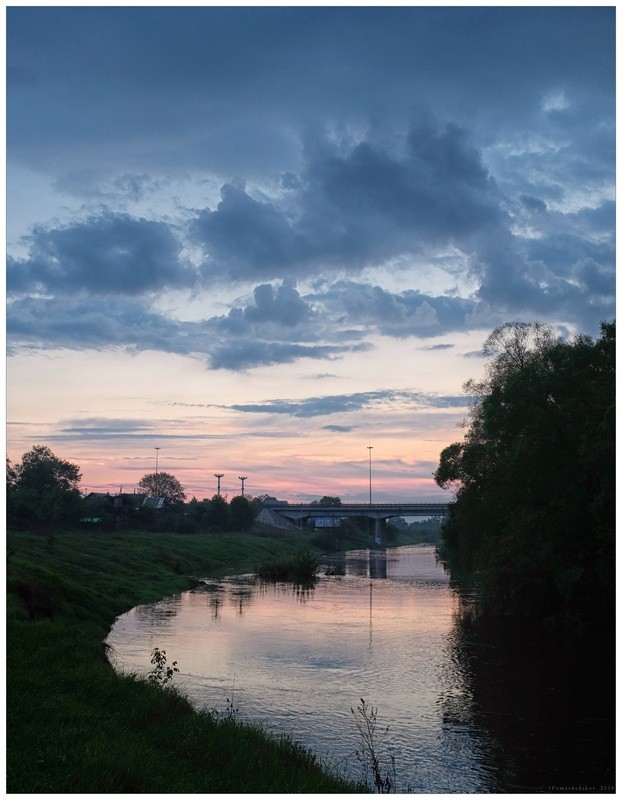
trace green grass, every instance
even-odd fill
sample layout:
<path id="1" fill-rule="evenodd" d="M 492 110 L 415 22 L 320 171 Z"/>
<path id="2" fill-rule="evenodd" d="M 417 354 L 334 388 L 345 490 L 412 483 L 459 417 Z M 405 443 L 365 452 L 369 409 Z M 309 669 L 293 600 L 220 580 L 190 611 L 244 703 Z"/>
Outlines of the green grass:
<path id="1" fill-rule="evenodd" d="M 248 571 L 277 554 L 294 554 L 304 541 L 304 533 L 275 531 L 258 534 L 198 534 L 57 532 L 53 535 L 8 531 L 7 582 L 7 792 L 12 793 L 120 793 L 189 792 L 326 793 L 362 791 L 360 787 L 329 774 L 312 754 L 285 739 L 279 740 L 235 719 L 194 712 L 182 695 L 130 677 L 117 675 L 107 661 L 102 643 L 116 616 L 137 604 L 151 602 L 194 585 L 196 577 Z"/>

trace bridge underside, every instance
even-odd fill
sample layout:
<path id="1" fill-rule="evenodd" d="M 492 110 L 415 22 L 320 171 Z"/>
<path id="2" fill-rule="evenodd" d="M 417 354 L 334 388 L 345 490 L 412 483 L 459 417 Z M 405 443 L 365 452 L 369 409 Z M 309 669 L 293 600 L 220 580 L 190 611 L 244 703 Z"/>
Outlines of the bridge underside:
<path id="1" fill-rule="evenodd" d="M 365 505 L 351 504 L 338 506 L 284 505 L 279 505 L 274 508 L 279 514 L 299 524 L 307 523 L 310 519 L 320 518 L 340 520 L 344 518 L 365 517 L 369 520 L 369 541 L 370 547 L 386 546 L 386 524 L 387 520 L 394 517 L 419 516 L 446 516 L 448 504 L 424 503 L 409 504 L 384 504 Z"/>

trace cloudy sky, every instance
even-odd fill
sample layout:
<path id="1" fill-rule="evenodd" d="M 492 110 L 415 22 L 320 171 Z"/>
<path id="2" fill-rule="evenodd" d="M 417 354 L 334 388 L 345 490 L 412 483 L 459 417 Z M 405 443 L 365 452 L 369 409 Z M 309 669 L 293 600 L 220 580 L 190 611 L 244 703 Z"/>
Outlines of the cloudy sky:
<path id="1" fill-rule="evenodd" d="M 223 493 L 237 495 L 242 474 L 249 494 L 271 493 L 292 501 L 334 493 L 347 500 L 368 499 L 371 445 L 374 500 L 445 498 L 431 479 L 443 446 L 460 439 L 467 408 L 461 385 L 482 375 L 481 345 L 493 327 L 514 320 L 551 322 L 564 334 L 597 334 L 600 321 L 614 318 L 614 8 L 540 7 L 104 7 L 8 7 L 7 22 L 7 448 L 13 461 L 37 443 L 80 465 L 86 490 L 130 491 L 155 465 L 178 476 L 190 496 L 212 496 L 221 471 Z"/>

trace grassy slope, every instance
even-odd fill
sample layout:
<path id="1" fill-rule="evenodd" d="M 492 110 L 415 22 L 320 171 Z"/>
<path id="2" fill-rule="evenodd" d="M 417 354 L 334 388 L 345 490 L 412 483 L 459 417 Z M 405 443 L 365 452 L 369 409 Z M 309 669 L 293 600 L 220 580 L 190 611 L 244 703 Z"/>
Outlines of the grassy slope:
<path id="1" fill-rule="evenodd" d="M 183 697 L 133 679 L 116 675 L 106 660 L 102 643 L 115 617 L 137 604 L 153 601 L 192 585 L 191 576 L 250 570 L 276 553 L 294 552 L 305 536 L 299 533 L 186 535 L 123 532 L 113 533 L 58 532 L 53 536 L 21 532 L 8 532 L 7 603 L 7 714 L 8 726 L 7 791 L 11 793 L 248 792 L 353 792 L 361 789 L 326 774 L 309 753 L 286 741 L 276 742 L 250 726 L 193 712 Z"/>

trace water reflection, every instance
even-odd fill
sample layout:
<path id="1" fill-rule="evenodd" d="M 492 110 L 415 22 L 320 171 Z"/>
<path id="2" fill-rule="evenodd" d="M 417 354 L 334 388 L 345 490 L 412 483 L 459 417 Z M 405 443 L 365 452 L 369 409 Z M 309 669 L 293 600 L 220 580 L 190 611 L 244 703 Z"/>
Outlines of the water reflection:
<path id="1" fill-rule="evenodd" d="M 273 595 L 285 595 L 294 597 L 303 604 L 313 597 L 316 581 L 303 583 L 285 582 L 275 582 L 258 580 L 255 585 L 255 593 L 260 597 L 267 597 Z"/>
<path id="2" fill-rule="evenodd" d="M 220 580 L 152 606 L 143 606 L 119 618 L 110 635 L 117 669 L 146 673 L 153 645 L 165 649 L 182 670 L 175 682 L 199 709 L 224 708 L 234 685 L 240 718 L 259 722 L 276 733 L 286 733 L 314 750 L 323 760 L 356 779 L 362 778 L 355 753 L 360 746 L 350 709 L 358 707 L 361 698 L 378 709 L 378 727 L 389 727 L 381 756 L 395 755 L 398 790 L 435 793 L 540 790 L 558 780 L 565 768 L 570 776 L 588 775 L 578 767 L 570 771 L 559 751 L 563 745 L 577 765 L 595 759 L 588 742 L 591 736 L 605 755 L 610 732 L 590 689 L 582 694 L 579 678 L 567 686 L 559 683 L 560 660 L 527 637 L 474 628 L 467 612 L 469 592 L 458 595 L 431 547 L 412 547 L 393 550 L 355 551 L 345 555 L 344 575 L 321 574 L 313 586 L 265 583 L 248 576 Z M 576 663 L 578 651 L 565 654 L 567 665 Z M 582 670 L 580 681 L 590 681 L 590 672 Z M 327 558 L 327 572 L 338 563 Z M 591 680 L 602 680 L 593 669 Z M 602 766 L 608 755 L 594 761 Z"/>
<path id="3" fill-rule="evenodd" d="M 375 579 L 387 579 L 387 554 L 386 549 L 379 550 L 373 549 L 375 550 L 369 550 L 369 577 Z"/>
<path id="4" fill-rule="evenodd" d="M 229 596 L 228 598 L 231 605 L 235 609 L 238 616 L 242 617 L 246 609 L 250 606 L 253 599 L 253 592 L 252 587 L 244 586 L 235 586 L 230 588 Z"/>
<path id="5" fill-rule="evenodd" d="M 544 632 L 526 620 L 500 622 L 476 617 L 472 612 L 472 603 L 466 603 L 451 637 L 453 658 L 464 677 L 469 703 L 446 704 L 442 712 L 448 729 L 455 729 L 457 723 L 465 723 L 465 711 L 473 727 L 489 742 L 488 767 L 501 791 L 524 792 L 585 791 L 610 791 L 614 781 L 614 703 L 615 681 L 613 643 L 586 633 L 550 631 Z"/>
<path id="6" fill-rule="evenodd" d="M 212 613 L 212 619 L 217 620 L 219 616 L 219 610 L 221 606 L 223 601 L 221 597 L 217 594 L 212 594 L 209 598 L 209 603 Z"/>
<path id="7" fill-rule="evenodd" d="M 163 602 L 153 605 L 146 605 L 138 606 L 135 610 L 137 616 L 141 623 L 148 627 L 160 628 L 167 625 L 174 620 L 180 611 L 182 606 L 182 595 L 176 595 L 168 598 Z"/>

